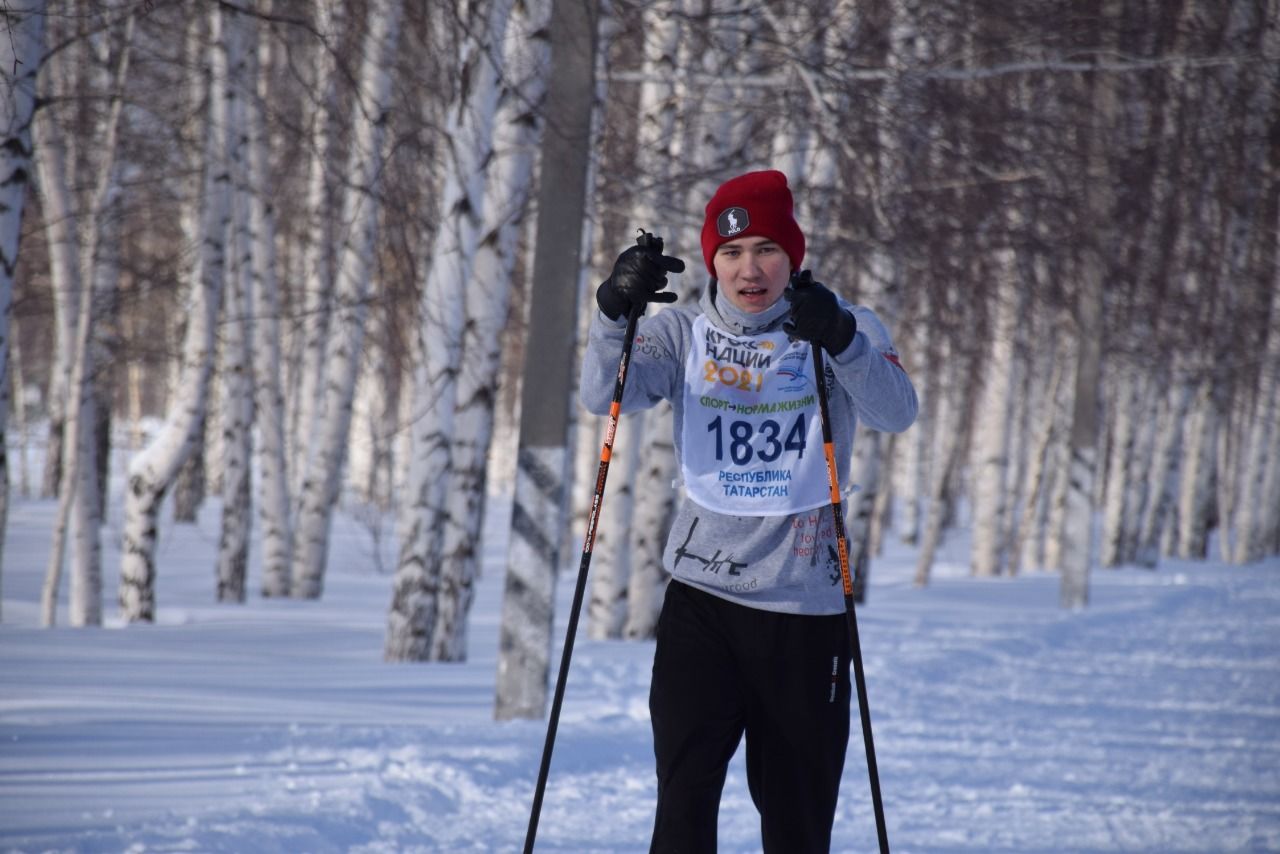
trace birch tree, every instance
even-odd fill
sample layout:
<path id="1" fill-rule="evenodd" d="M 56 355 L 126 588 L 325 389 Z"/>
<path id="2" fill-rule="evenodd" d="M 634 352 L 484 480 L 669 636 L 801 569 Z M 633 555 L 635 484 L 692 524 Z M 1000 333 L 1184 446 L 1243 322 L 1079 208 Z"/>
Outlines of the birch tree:
<path id="1" fill-rule="evenodd" d="M 93 336 L 94 325 L 103 321 L 99 314 L 117 285 L 110 219 L 120 190 L 117 163 L 117 148 L 123 101 L 122 87 L 127 76 L 135 18 L 129 15 L 124 26 L 124 38 L 106 115 L 102 123 L 103 137 L 87 214 L 80 232 L 79 256 L 76 260 L 81 285 L 65 415 L 62 449 L 61 486 L 49 561 L 42 596 L 42 623 L 53 626 L 67 536 L 72 539 L 72 571 L 69 610 L 72 625 L 100 625 L 102 606 L 99 473 L 95 430 L 97 407 L 94 383 L 98 353 Z"/>
<path id="2" fill-rule="evenodd" d="M 611 478 L 598 534 L 598 561 L 593 553 L 589 629 L 591 637 L 621 637 L 629 620 L 631 588 L 634 579 L 641 613 L 653 614 L 654 586 L 661 582 L 662 533 L 670 500 L 672 474 L 671 411 L 666 403 L 649 410 L 624 416 L 618 430 L 623 443 L 611 462 Z M 669 208 L 661 204 L 658 178 L 671 168 L 677 134 L 678 102 L 693 93 L 677 88 L 684 9 L 673 0 L 651 4 L 643 13 L 645 22 L 641 68 L 644 79 L 637 94 L 638 127 L 634 162 L 629 164 L 645 188 L 630 198 L 629 222 L 664 237 L 670 252 L 677 237 Z M 613 258 L 624 247 L 610 246 L 605 254 Z M 643 617 L 630 630 L 639 632 Z M 648 310 L 663 310 L 659 304 Z"/>
<path id="3" fill-rule="evenodd" d="M 216 600 L 223 602 L 245 601 L 249 539 L 252 516 L 251 472 L 253 403 L 251 304 L 254 269 L 253 248 L 256 241 L 250 226 L 251 188 L 247 159 L 249 155 L 245 121 L 248 107 L 246 85 L 255 83 L 257 65 L 246 60 L 257 51 L 246 51 L 248 21 L 238 12 L 230 12 L 224 19 L 224 39 L 227 55 L 227 89 L 229 130 L 228 171 L 231 182 L 231 216 L 227 238 L 231 260 L 225 285 L 219 370 L 222 390 L 222 520 L 216 564 Z"/>
<path id="4" fill-rule="evenodd" d="M 214 354 L 214 327 L 221 303 L 226 272 L 227 236 L 231 213 L 231 179 L 227 154 L 232 144 L 231 97 L 227 74 L 227 49 L 222 37 L 225 11 L 219 5 L 209 9 L 210 62 L 209 111 L 204 140 L 205 168 L 200 212 L 200 253 L 190 286 L 187 307 L 187 324 L 181 356 L 181 382 L 166 419 L 149 445 L 130 460 L 125 502 L 119 597 L 122 617 L 130 622 L 155 620 L 155 552 L 161 502 L 189 454 L 204 421 Z"/>
<path id="5" fill-rule="evenodd" d="M 563 312 L 566 297 L 575 308 L 581 285 L 583 241 L 581 218 L 587 192 L 597 20 L 595 8 L 584 10 L 564 0 L 554 0 L 551 13 L 552 59 L 547 80 L 547 120 L 540 150 L 537 231 L 525 376 L 521 391 L 521 421 L 509 549 L 502 607 L 494 713 L 497 719 L 538 717 L 545 712 L 554 620 L 554 596 L 559 544 L 567 515 L 565 492 L 572 456 L 568 443 L 568 408 L 571 347 L 564 348 L 565 332 L 572 338 L 574 312 Z M 574 607 L 581 607 L 581 590 L 576 590 Z"/>
<path id="6" fill-rule="evenodd" d="M 391 64 L 400 35 L 401 0 L 373 0 L 368 7 L 368 22 L 353 131 L 346 172 L 349 181 L 343 193 L 342 226 L 347 236 L 340 250 L 335 283 L 337 303 L 325 359 L 323 414 L 314 428 L 314 450 L 306 461 L 293 552 L 290 593 L 297 598 L 319 598 L 322 592 L 333 510 L 338 497 L 351 418 L 351 409 L 363 341 L 384 157 L 385 122 L 391 88 Z"/>
<path id="7" fill-rule="evenodd" d="M 526 0 L 515 5 L 507 30 L 502 64 L 504 83 L 499 93 L 493 138 L 493 156 L 487 172 L 482 222 L 470 275 L 463 297 L 466 319 L 463 327 L 462 356 L 456 383 L 456 404 L 450 452 L 451 470 L 450 487 L 446 496 L 441 560 L 442 578 L 475 579 L 479 574 L 479 547 L 488 481 L 488 456 L 494 431 L 503 331 L 507 326 L 520 231 L 531 190 L 536 146 L 540 139 L 550 47 L 547 34 L 550 5 L 546 0 Z"/>
<path id="8" fill-rule="evenodd" d="M 1270 322 L 1258 377 L 1254 408 L 1249 425 L 1242 466 L 1244 481 L 1241 497 L 1241 512 L 1236 526 L 1237 538 L 1233 560 L 1238 563 L 1258 561 L 1276 547 L 1277 520 L 1280 516 L 1280 495 L 1277 491 L 1277 472 L 1280 468 L 1280 267 L 1278 267 L 1270 308 Z"/>
<path id="9" fill-rule="evenodd" d="M 1099 429 L 1098 402 L 1103 334 L 1102 295 L 1107 268 L 1101 245 L 1094 244 L 1084 247 L 1078 272 L 1075 318 L 1078 354 L 1070 438 L 1070 461 L 1064 539 L 1068 544 L 1061 571 L 1060 602 L 1066 608 L 1082 608 L 1088 603 L 1090 569 L 1093 559 L 1094 482 L 1098 457 L 1097 448 Z M 1110 140 L 1107 133 L 1114 127 L 1117 108 L 1113 79 L 1102 75 L 1091 82 L 1095 124 L 1086 137 L 1085 211 L 1094 222 L 1108 221 L 1113 201 L 1105 174 L 1105 160 Z M 1099 23 L 1103 28 L 1119 20 L 1119 0 L 1103 0 Z"/>
<path id="10" fill-rule="evenodd" d="M 0 202 L 0 383 L 10 384 L 11 310 L 15 270 L 18 260 L 22 218 L 32 167 L 32 122 L 36 98 L 36 81 L 45 53 L 44 41 L 45 3 L 40 0 L 14 1 L 0 14 L 7 36 L 0 40 Z M 8 396 L 0 398 L 0 457 L 7 457 Z M 7 526 L 8 498 L 8 471 L 4 465 L 5 480 L 0 502 L 0 546 Z M 0 555 L 0 578 L 3 572 L 3 559 Z"/>
<path id="11" fill-rule="evenodd" d="M 460 85 L 449 108 L 445 133 L 444 181 L 438 203 L 439 218 L 426 269 L 419 317 L 421 358 L 415 368 L 411 463 L 407 489 L 411 500 L 402 520 L 401 545 L 385 650 L 387 660 L 465 659 L 465 617 L 470 601 L 472 579 L 442 574 L 441 553 L 445 525 L 444 500 L 451 475 L 451 447 L 465 316 L 465 295 L 484 213 L 485 168 L 491 151 L 498 94 L 498 57 L 490 54 L 501 45 L 512 6 L 510 0 L 501 0 L 487 6 L 486 24 L 464 42 L 459 51 Z"/>
<path id="12" fill-rule="evenodd" d="M 255 448 L 259 482 L 258 505 L 260 509 L 262 581 L 263 596 L 274 597 L 289 595 L 291 534 L 287 452 L 285 440 L 286 414 L 282 384 L 280 302 L 276 266 L 276 209 L 273 201 L 275 189 L 269 173 L 269 142 L 263 114 L 270 97 L 270 30 L 261 27 L 256 48 L 257 72 L 249 71 L 256 83 L 256 94 L 245 101 L 248 150 L 249 228 L 252 239 L 252 270 L 254 413 L 257 440 Z"/>
<path id="13" fill-rule="evenodd" d="M 321 385 L 325 368 L 326 343 L 333 310 L 334 278 L 333 243 L 337 235 L 330 201 L 332 176 L 339 168 L 334 119 L 336 100 L 338 34 L 343 23 L 344 4 L 331 0 L 317 0 L 313 6 L 316 39 L 310 46 L 309 89 L 313 99 L 307 119 L 312 144 L 308 149 L 308 168 L 304 211 L 307 218 L 301 265 L 303 278 L 301 331 L 302 349 L 298 372 L 298 391 L 294 413 L 293 448 L 294 493 L 302 493 L 302 478 L 309 469 L 316 425 L 325 396 Z M 268 595 L 287 595 L 287 586 L 273 574 Z"/>

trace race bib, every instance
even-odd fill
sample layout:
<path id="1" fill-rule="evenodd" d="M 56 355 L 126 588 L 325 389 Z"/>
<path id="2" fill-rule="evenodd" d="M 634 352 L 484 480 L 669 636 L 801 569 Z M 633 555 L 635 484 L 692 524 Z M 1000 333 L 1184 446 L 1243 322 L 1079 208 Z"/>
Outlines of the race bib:
<path id="1" fill-rule="evenodd" d="M 830 490 L 823 449 L 821 425 L 810 347 L 806 341 L 790 341 L 782 331 L 735 337 L 713 328 L 704 315 L 697 316 L 692 327 L 693 344 L 685 365 L 682 474 L 687 495 L 696 503 L 718 513 L 745 516 L 781 516 L 813 509 L 830 503 Z"/>

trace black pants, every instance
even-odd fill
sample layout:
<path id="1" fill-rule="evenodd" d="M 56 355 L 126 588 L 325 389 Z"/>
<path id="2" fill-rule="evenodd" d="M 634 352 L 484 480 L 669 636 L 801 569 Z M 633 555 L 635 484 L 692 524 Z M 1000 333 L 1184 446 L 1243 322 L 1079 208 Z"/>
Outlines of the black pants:
<path id="1" fill-rule="evenodd" d="M 805 854 L 828 851 L 850 724 L 849 641 L 845 616 L 801 616 L 760 611 L 731 603 L 674 580 L 669 585 L 659 623 L 650 697 L 658 782 L 657 810 L 650 854 L 712 854 L 716 851 L 718 807 L 729 763 L 745 732 L 747 777 L 751 796 L 760 814 L 763 846 L 766 854 Z"/>

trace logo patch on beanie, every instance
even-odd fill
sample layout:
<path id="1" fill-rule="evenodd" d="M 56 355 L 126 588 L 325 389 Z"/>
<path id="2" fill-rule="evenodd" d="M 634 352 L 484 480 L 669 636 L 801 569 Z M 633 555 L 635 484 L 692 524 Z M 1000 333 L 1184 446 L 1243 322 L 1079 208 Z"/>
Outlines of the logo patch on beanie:
<path id="1" fill-rule="evenodd" d="M 744 231 L 750 224 L 747 211 L 741 207 L 730 207 L 723 211 L 717 218 L 717 230 L 719 235 L 726 238 L 734 236 Z"/>

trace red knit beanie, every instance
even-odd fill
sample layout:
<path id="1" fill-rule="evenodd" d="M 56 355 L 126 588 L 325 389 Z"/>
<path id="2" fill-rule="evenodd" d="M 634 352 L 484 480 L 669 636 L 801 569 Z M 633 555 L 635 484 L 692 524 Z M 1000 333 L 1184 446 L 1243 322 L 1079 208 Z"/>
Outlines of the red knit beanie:
<path id="1" fill-rule="evenodd" d="M 705 264 L 710 274 L 715 277 L 713 260 L 718 246 L 734 239 L 751 236 L 765 237 L 777 243 L 787 253 L 793 271 L 799 270 L 805 253 L 805 238 L 793 215 L 793 199 L 784 174 L 774 169 L 747 173 L 728 180 L 719 187 L 707 206 L 701 237 Z"/>

